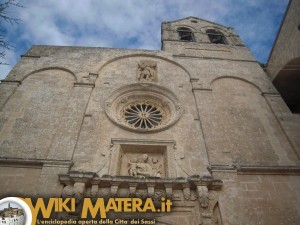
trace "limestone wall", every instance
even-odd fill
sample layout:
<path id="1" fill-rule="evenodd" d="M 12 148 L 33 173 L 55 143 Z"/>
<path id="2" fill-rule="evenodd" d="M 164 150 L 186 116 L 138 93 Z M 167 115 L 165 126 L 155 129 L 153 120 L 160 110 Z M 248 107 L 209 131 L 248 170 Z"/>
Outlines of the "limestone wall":
<path id="1" fill-rule="evenodd" d="M 219 196 L 219 206 L 223 224 L 293 224 L 297 224 L 300 218 L 299 207 L 299 176 L 287 175 L 266 175 L 244 174 L 237 174 L 223 171 L 213 173 L 215 177 L 221 178 L 224 182 L 224 188 Z"/>
<path id="2" fill-rule="evenodd" d="M 3 184 L 0 188 L 0 196 L 16 195 L 59 196 L 63 194 L 74 196 L 100 196 L 100 190 L 107 188 L 109 196 L 114 196 L 123 190 L 132 196 L 138 195 L 138 188 L 143 189 L 143 195 L 152 197 L 156 192 L 175 199 L 180 214 L 172 215 L 174 221 L 188 221 L 192 224 L 207 223 L 217 220 L 216 224 L 274 224 L 278 221 L 282 224 L 295 224 L 299 217 L 299 132 L 288 127 L 299 127 L 299 123 L 292 116 L 265 73 L 238 39 L 233 30 L 219 25 L 198 20 L 201 26 L 223 29 L 230 44 L 216 47 L 206 40 L 203 32 L 196 32 L 198 43 L 199 50 L 189 49 L 190 43 L 175 43 L 173 28 L 170 24 L 163 24 L 164 51 L 153 51 L 99 48 L 43 46 L 33 46 L 17 64 L 0 86 L 0 177 Z M 146 111 L 153 105 L 160 110 L 161 119 L 156 119 L 157 124 L 148 130 L 129 122 L 128 109 L 135 104 L 144 105 L 137 116 L 147 119 L 152 112 Z M 194 22 L 189 19 L 179 22 L 175 22 L 173 26 L 190 25 Z M 185 207 L 189 207 L 190 219 L 184 216 Z M 139 169 L 137 173 L 130 171 L 135 165 Z M 140 187 L 131 185 L 141 182 Z M 150 177 L 159 175 L 162 179 Z M 137 177 L 139 182 L 133 182 Z"/>

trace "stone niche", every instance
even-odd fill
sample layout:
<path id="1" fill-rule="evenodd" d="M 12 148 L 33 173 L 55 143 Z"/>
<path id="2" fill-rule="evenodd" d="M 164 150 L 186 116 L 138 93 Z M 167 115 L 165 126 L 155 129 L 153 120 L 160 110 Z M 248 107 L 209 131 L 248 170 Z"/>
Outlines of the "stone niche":
<path id="1" fill-rule="evenodd" d="M 112 139 L 112 156 L 110 166 L 110 170 L 109 174 L 113 176 L 129 176 L 138 178 L 157 177 L 167 178 L 168 177 L 175 177 L 176 175 L 173 163 L 174 163 L 174 153 L 175 141 L 144 140 L 134 140 L 116 139 Z"/>

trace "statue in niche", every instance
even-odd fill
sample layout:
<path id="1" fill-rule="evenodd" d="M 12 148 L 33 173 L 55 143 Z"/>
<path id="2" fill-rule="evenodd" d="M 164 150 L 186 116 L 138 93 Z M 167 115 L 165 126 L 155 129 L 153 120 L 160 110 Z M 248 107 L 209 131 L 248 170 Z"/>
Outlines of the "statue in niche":
<path id="1" fill-rule="evenodd" d="M 138 81 L 157 81 L 157 63 L 153 61 L 147 60 L 143 60 L 138 63 L 137 73 L 137 77 Z"/>
<path id="2" fill-rule="evenodd" d="M 143 154 L 140 161 L 138 161 L 135 157 L 129 160 L 128 165 L 129 163 L 128 174 L 131 176 L 140 178 L 151 177 L 161 177 L 161 165 L 156 157 L 152 159 L 153 167 L 148 162 L 149 157 L 147 154 Z"/>

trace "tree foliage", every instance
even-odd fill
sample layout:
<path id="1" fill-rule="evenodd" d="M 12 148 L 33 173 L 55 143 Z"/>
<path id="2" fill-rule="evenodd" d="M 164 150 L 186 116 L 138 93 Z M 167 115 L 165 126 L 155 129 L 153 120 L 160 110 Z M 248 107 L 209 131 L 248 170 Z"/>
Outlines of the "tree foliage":
<path id="1" fill-rule="evenodd" d="M 24 7 L 16 0 L 0 0 L 0 65 L 7 65 L 7 63 L 3 62 L 3 61 L 5 57 L 7 49 L 8 50 L 13 50 L 14 48 L 14 46 L 10 44 L 9 43 L 6 39 L 6 30 L 4 27 L 4 23 L 8 23 L 12 25 L 20 22 L 20 19 L 12 17 L 10 14 L 10 9 L 12 9 L 16 7 Z"/>

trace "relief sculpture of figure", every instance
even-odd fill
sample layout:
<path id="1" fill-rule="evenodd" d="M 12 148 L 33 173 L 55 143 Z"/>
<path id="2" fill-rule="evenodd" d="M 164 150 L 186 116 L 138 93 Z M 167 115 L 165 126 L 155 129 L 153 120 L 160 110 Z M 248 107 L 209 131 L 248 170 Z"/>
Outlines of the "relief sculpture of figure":
<path id="1" fill-rule="evenodd" d="M 138 80 L 141 81 L 156 81 L 157 79 L 157 72 L 156 70 L 157 66 L 156 62 L 151 61 L 147 60 L 143 60 L 145 61 L 141 61 L 138 63 L 137 76 Z"/>
<path id="2" fill-rule="evenodd" d="M 128 172 L 130 176 L 132 176 L 136 177 L 137 175 L 137 165 L 138 161 L 137 158 L 132 158 L 134 159 L 129 160 L 129 167 Z"/>
<path id="3" fill-rule="evenodd" d="M 139 175 L 139 177 L 143 178 L 153 176 L 153 171 L 151 166 L 148 162 L 148 156 L 147 154 L 143 154 L 142 157 L 142 162 L 139 162 L 137 165 L 137 175 Z"/>
<path id="4" fill-rule="evenodd" d="M 156 177 L 161 177 L 161 164 L 159 162 L 158 158 L 154 157 L 156 158 L 152 158 L 153 167 L 154 173 Z"/>
<path id="5" fill-rule="evenodd" d="M 152 177 L 161 177 L 160 165 L 153 169 L 151 165 L 148 162 L 148 158 L 149 158 L 147 154 L 143 154 L 140 162 L 135 158 L 129 160 L 129 167 L 128 172 L 130 176 L 139 177 L 139 178 Z M 159 161 L 156 159 L 154 159 L 151 161 L 155 164 Z"/>

